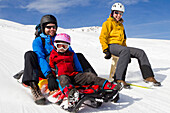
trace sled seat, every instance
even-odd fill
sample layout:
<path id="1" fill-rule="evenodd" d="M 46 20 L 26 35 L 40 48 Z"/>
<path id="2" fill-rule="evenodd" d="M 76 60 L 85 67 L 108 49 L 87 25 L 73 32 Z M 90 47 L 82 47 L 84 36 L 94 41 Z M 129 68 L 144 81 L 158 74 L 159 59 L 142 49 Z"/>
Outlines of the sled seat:
<path id="1" fill-rule="evenodd" d="M 112 79 L 114 76 L 116 69 L 117 63 L 119 59 L 120 58 L 114 55 L 112 55 L 112 61 L 111 65 L 110 74 L 109 78 Z"/>

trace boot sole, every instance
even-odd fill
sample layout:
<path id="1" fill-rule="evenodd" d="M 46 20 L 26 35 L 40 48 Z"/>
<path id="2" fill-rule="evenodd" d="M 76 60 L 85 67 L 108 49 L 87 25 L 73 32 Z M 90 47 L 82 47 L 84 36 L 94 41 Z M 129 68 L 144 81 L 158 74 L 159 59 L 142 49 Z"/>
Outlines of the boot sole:
<path id="1" fill-rule="evenodd" d="M 41 98 L 43 99 L 37 100 L 34 102 L 38 105 L 45 105 L 46 103 L 46 98 Z"/>

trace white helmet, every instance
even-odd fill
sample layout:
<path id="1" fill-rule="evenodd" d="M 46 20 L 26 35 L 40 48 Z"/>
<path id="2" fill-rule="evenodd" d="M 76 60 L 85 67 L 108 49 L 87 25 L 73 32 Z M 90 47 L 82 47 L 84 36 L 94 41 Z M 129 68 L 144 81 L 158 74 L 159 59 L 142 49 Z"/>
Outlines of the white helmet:
<path id="1" fill-rule="evenodd" d="M 111 11 L 113 11 L 113 10 L 125 12 L 125 8 L 123 4 L 119 3 L 114 3 L 112 6 Z"/>

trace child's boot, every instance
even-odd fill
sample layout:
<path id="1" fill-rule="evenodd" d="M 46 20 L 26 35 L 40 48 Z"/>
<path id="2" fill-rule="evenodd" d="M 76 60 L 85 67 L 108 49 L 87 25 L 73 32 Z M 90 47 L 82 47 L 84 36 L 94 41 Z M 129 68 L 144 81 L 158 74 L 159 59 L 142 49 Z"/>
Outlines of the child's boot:
<path id="1" fill-rule="evenodd" d="M 65 106 L 61 105 L 61 107 L 68 110 L 68 111 L 72 111 L 71 110 L 76 104 L 79 100 L 79 94 L 78 90 L 73 87 L 72 85 L 70 85 L 66 86 L 63 90 L 64 95 L 68 98 L 68 106 L 69 107 L 64 107 L 67 106 L 67 105 L 63 105 Z"/>

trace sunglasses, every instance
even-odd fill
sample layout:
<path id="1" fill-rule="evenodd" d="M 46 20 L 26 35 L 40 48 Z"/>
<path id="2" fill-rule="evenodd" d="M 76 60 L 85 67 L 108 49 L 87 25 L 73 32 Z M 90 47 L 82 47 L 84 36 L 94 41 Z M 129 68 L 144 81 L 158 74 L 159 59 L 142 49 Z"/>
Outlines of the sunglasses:
<path id="1" fill-rule="evenodd" d="M 123 14 L 122 12 L 114 11 L 115 15 L 116 14 L 124 15 Z"/>
<path id="2" fill-rule="evenodd" d="M 54 46 L 59 50 L 64 49 L 62 50 L 67 50 L 69 48 L 69 44 L 63 43 L 58 43 L 54 42 Z"/>
<path id="3" fill-rule="evenodd" d="M 56 26 L 45 26 L 45 28 L 50 29 L 52 29 L 50 28 L 56 29 Z"/>

